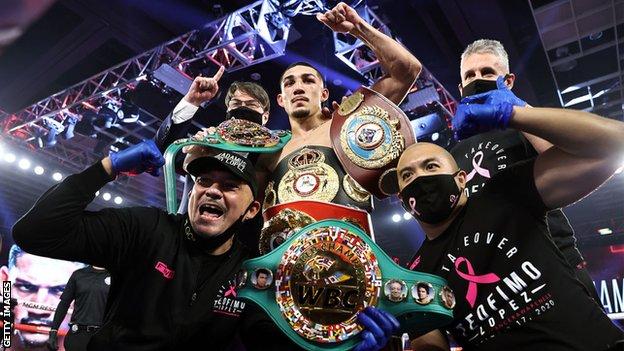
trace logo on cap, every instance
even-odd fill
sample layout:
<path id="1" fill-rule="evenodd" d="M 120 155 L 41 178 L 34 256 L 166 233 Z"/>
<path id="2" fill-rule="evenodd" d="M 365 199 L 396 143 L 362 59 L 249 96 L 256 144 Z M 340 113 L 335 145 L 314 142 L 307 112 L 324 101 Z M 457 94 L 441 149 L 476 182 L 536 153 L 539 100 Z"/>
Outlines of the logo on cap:
<path id="1" fill-rule="evenodd" d="M 243 172 L 246 167 L 247 163 L 244 159 L 233 154 L 227 153 L 220 153 L 214 156 L 214 157 L 224 163 L 237 168 L 238 169 L 242 172 Z"/>

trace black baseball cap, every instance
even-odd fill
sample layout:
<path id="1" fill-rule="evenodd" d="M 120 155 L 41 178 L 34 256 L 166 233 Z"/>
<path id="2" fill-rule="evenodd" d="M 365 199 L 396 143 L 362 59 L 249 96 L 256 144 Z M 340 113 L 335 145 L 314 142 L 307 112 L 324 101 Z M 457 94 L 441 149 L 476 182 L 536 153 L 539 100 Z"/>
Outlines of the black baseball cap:
<path id="1" fill-rule="evenodd" d="M 238 153 L 229 151 L 215 149 L 214 154 L 208 155 L 203 155 L 193 159 L 186 166 L 186 171 L 193 176 L 197 176 L 208 170 L 219 168 L 225 168 L 244 181 L 250 186 L 254 198 L 256 197 L 258 188 L 255 168 L 250 160 L 246 157 Z"/>

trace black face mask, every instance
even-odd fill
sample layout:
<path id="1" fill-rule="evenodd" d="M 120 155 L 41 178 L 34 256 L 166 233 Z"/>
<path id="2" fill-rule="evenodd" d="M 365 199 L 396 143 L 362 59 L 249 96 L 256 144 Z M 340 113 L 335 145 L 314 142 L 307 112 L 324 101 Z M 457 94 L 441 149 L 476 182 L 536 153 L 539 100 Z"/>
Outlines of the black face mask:
<path id="1" fill-rule="evenodd" d="M 462 98 L 478 94 L 483 93 L 497 89 L 497 84 L 496 80 L 476 79 L 471 82 L 462 88 Z"/>
<path id="2" fill-rule="evenodd" d="M 242 106 L 231 110 L 226 113 L 226 119 L 234 118 L 239 119 L 247 120 L 262 125 L 262 114 L 256 111 L 246 107 Z"/>
<path id="3" fill-rule="evenodd" d="M 457 185 L 454 178 L 460 171 L 453 174 L 443 174 L 418 177 L 406 186 L 399 195 L 401 199 L 404 209 L 420 221 L 430 224 L 436 224 L 441 222 L 448 218 L 459 201 L 461 190 Z"/>

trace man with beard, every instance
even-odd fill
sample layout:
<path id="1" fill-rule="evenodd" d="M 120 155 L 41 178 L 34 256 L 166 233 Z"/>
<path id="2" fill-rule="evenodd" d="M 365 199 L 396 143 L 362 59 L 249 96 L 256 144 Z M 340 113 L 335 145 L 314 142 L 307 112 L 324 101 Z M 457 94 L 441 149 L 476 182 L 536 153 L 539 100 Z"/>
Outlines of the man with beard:
<path id="1" fill-rule="evenodd" d="M 624 333 L 613 324 L 602 310 L 587 294 L 584 287 L 576 278 L 576 273 L 553 243 L 548 234 L 546 212 L 560 208 L 583 198 L 609 179 L 621 164 L 621 156 L 624 151 L 624 123 L 599 117 L 586 112 L 562 109 L 518 107 L 508 102 L 478 104 L 479 97 L 463 99 L 452 124 L 459 139 L 464 139 L 480 133 L 511 128 L 545 139 L 554 145 L 534 158 L 520 162 L 496 174 L 479 192 L 468 197 L 466 193 L 467 173 L 461 170 L 449 152 L 434 144 L 420 143 L 411 146 L 401 156 L 396 170 L 402 204 L 420 223 L 427 237 L 417 254 L 421 257 L 417 270 L 440 275 L 446 279 L 456 298 L 449 291 L 437 293 L 449 304 L 455 303 L 454 320 L 446 329 L 462 347 L 472 350 L 617 350 Z M 416 339 L 413 344 L 415 349 L 448 349 L 448 344 L 441 331 L 434 331 Z"/>
<path id="2" fill-rule="evenodd" d="M 473 195 L 498 172 L 520 161 L 531 158 L 551 147 L 551 144 L 540 138 L 514 130 L 497 130 L 472 136 L 459 142 L 451 151 L 460 168 L 468 172 L 466 190 L 467 197 Z M 481 101 L 489 104 L 505 101 L 518 106 L 525 106 L 526 102 L 518 98 L 511 92 L 516 78 L 514 74 L 510 73 L 508 55 L 501 43 L 494 40 L 481 39 L 470 44 L 462 55 L 460 69 L 462 83 L 458 86 L 462 97 L 472 96 L 489 91 L 495 91 L 486 102 L 485 98 Z M 586 263 L 577 247 L 574 232 L 562 210 L 550 211 L 547 216 L 549 232 L 553 240 L 571 266 L 575 268 L 577 278 L 583 283 L 589 294 L 596 302 L 601 303 L 592 280 L 585 267 Z"/>
<path id="3" fill-rule="evenodd" d="M 38 326 L 51 327 L 55 309 L 59 301 L 67 281 L 73 272 L 84 265 L 76 262 L 62 261 L 34 255 L 24 252 L 18 245 L 13 245 L 9 251 L 8 266 L 0 267 L 0 275 L 3 281 L 12 281 L 12 294 L 17 300 L 17 304 L 13 309 L 14 322 L 20 326 L 16 329 L 11 341 L 11 350 L 47 350 L 45 345 L 49 335 L 27 330 L 28 326 L 34 328 Z M 67 328 L 66 322 L 63 327 Z"/>
<path id="4" fill-rule="evenodd" d="M 44 194 L 29 212 L 13 226 L 13 239 L 30 252 L 56 258 L 74 259 L 105 268 L 111 273 L 111 286 L 103 325 L 89 343 L 88 350 L 173 350 L 194 349 L 206 342 L 208 348 L 218 350 L 230 348 L 238 331 L 248 350 L 292 350 L 293 346 L 268 318 L 255 306 L 236 299 L 236 275 L 250 254 L 235 238 L 243 223 L 254 217 L 260 209 L 254 167 L 249 160 L 238 154 L 222 150 L 191 160 L 185 170 L 194 177 L 194 185 L 189 197 L 187 215 L 169 214 L 156 208 L 141 207 L 123 208 L 109 208 L 94 212 L 84 210 L 99 189 L 122 173 L 133 175 L 148 172 L 157 176 L 164 160 L 153 140 L 149 140 L 112 154 L 82 172 L 70 176 Z M 361 344 L 361 349 L 373 350 L 369 345 L 381 346 L 398 327 L 398 322 L 381 311 L 370 308 L 359 314 L 361 323 L 375 334 Z M 35 228 L 47 228 L 39 232 Z"/>
<path id="5" fill-rule="evenodd" d="M 332 203 L 341 208 L 351 210 L 355 214 L 346 216 L 351 219 L 363 215 L 368 222 L 367 212 L 372 210 L 371 195 L 348 174 L 340 163 L 332 145 L 330 134 L 331 120 L 323 110 L 322 105 L 329 98 L 329 90 L 325 87 L 323 77 L 319 70 L 305 62 L 297 62 L 286 68 L 279 81 L 281 90 L 277 97 L 277 103 L 287 112 L 293 137 L 280 152 L 259 156 L 258 169 L 261 188 L 264 192 L 263 210 L 282 204 L 301 212 L 307 212 L 298 205 L 304 201 Z M 319 21 L 336 33 L 347 33 L 361 40 L 373 51 L 385 73 L 383 77 L 373 84 L 371 88 L 395 104 L 399 104 L 412 86 L 421 70 L 421 64 L 413 55 L 397 42 L 374 28 L 360 17 L 356 10 L 341 2 L 331 10 L 316 16 Z M 324 211 L 329 219 L 334 211 Z M 370 223 L 359 223 L 364 227 L 370 227 Z M 279 218 L 279 213 L 271 218 Z M 333 109 L 339 106 L 334 102 Z M 266 212 L 265 221 L 269 220 Z"/>

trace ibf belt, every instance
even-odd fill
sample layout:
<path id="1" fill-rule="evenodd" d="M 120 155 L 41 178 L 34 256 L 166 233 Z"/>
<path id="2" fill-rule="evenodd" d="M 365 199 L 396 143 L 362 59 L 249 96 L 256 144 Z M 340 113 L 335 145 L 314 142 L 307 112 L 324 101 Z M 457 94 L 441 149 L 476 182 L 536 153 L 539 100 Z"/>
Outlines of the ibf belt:
<path id="1" fill-rule="evenodd" d="M 288 160 L 288 170 L 282 178 L 278 186 L 277 196 L 280 203 L 289 202 L 299 200 L 314 200 L 331 202 L 338 192 L 340 184 L 338 175 L 332 167 L 325 163 L 325 155 L 321 152 L 315 149 L 303 148 Z"/>
<path id="2" fill-rule="evenodd" d="M 295 233 L 302 228 L 312 223 L 325 219 L 338 219 L 356 225 L 374 240 L 374 236 L 370 222 L 369 214 L 363 210 L 332 203 L 313 201 L 297 201 L 269 207 L 263 213 L 264 225 L 260 235 L 259 244 L 259 253 L 264 254 L 269 253 L 283 243 Z"/>
<path id="3" fill-rule="evenodd" d="M 193 137 L 184 139 L 180 139 L 171 144 L 166 150 L 164 155 L 165 161 L 164 172 L 165 178 L 167 209 L 170 213 L 175 213 L 177 209 L 177 201 L 175 167 L 175 157 L 179 151 L 188 146 L 191 147 L 196 145 L 237 152 L 248 153 L 272 153 L 281 150 L 291 137 L 291 132 L 280 130 L 274 131 L 253 122 L 245 120 L 232 118 L 223 122 L 219 126 L 206 129 L 206 136 L 202 138 L 197 138 Z M 185 164 L 189 163 L 193 158 L 186 157 Z M 202 156 L 201 152 L 197 152 L 195 156 Z"/>
<path id="4" fill-rule="evenodd" d="M 415 137 L 409 120 L 402 110 L 382 95 L 368 88 L 360 87 L 357 91 L 341 103 L 340 108 L 333 113 L 330 131 L 333 147 L 342 165 L 346 171 L 354 180 L 371 193 L 379 198 L 388 196 L 380 190 L 378 182 L 380 175 L 386 170 L 395 166 L 400 155 L 407 146 L 416 142 Z"/>
<path id="5" fill-rule="evenodd" d="M 238 296 L 254 302 L 267 313 L 281 330 L 301 347 L 307 350 L 348 350 L 361 340 L 359 335 L 363 328 L 356 322 L 357 313 L 368 306 L 375 306 L 395 315 L 401 324 L 402 330 L 423 334 L 452 322 L 455 297 L 444 279 L 434 275 L 406 270 L 397 265 L 357 226 L 339 220 L 323 220 L 304 227 L 269 254 L 245 261 L 237 277 Z"/>

